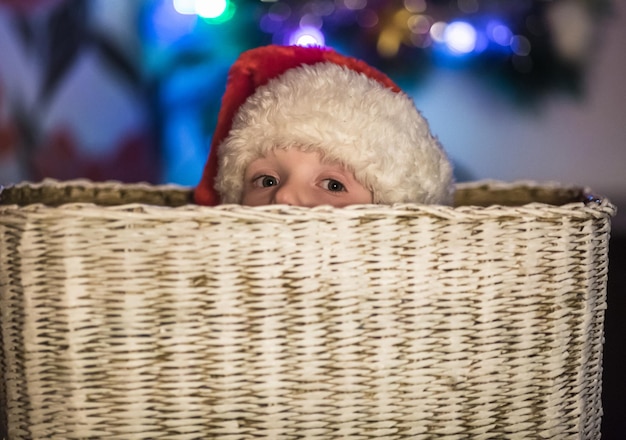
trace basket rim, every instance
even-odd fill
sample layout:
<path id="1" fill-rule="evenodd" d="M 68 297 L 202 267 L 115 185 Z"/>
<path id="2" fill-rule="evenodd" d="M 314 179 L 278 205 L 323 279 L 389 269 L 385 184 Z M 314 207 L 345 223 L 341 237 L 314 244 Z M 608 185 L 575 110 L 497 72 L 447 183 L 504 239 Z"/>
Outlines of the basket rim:
<path id="1" fill-rule="evenodd" d="M 532 202 L 514 206 L 499 204 L 484 206 L 473 204 L 455 206 L 400 203 L 389 205 L 353 205 L 341 208 L 322 206 L 311 208 L 282 205 L 270 205 L 254 207 L 232 204 L 213 206 L 203 206 L 190 203 L 177 206 L 156 205 L 145 203 L 127 203 L 112 205 L 103 205 L 92 202 L 69 202 L 54 207 L 39 202 L 25 205 L 13 204 L 0 205 L 0 214 L 20 212 L 25 213 L 56 213 L 60 215 L 120 217 L 156 215 L 165 220 L 186 219 L 218 215 L 222 217 L 233 216 L 258 221 L 284 220 L 285 216 L 297 220 L 326 219 L 330 215 L 353 218 L 389 215 L 396 217 L 422 215 L 451 219 L 460 217 L 476 219 L 497 217 L 526 216 L 549 218 L 566 216 L 578 218 L 603 218 L 615 216 L 617 209 L 606 197 L 594 194 L 588 187 L 564 184 L 554 181 L 517 180 L 511 181 L 486 179 L 474 181 L 455 183 L 455 190 L 473 190 L 504 191 L 518 189 L 539 189 L 569 191 L 582 195 L 584 200 L 557 205 L 541 202 Z M 55 187 L 61 191 L 80 186 L 90 190 L 132 190 L 156 193 L 161 192 L 190 193 L 194 188 L 175 184 L 151 184 L 146 182 L 126 183 L 112 180 L 97 182 L 86 179 L 78 179 L 62 181 L 48 178 L 38 182 L 27 181 L 0 187 L 0 202 L 4 190 L 10 189 Z"/>

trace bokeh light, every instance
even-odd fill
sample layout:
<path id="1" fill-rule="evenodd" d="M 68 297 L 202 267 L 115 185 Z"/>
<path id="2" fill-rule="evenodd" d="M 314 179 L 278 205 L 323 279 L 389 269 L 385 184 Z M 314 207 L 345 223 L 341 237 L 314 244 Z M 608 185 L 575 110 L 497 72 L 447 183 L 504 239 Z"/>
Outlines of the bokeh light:
<path id="1" fill-rule="evenodd" d="M 204 18 L 214 19 L 221 16 L 226 10 L 229 3 L 225 0 L 196 0 L 196 13 L 200 16 Z"/>
<path id="2" fill-rule="evenodd" d="M 351 10 L 359 10 L 364 9 L 367 5 L 367 0 L 344 0 L 344 3 L 345 7 Z"/>
<path id="3" fill-rule="evenodd" d="M 510 46 L 513 34 L 509 27 L 497 21 L 493 20 L 487 24 L 487 34 L 490 39 L 496 43 L 502 46 Z"/>
<path id="4" fill-rule="evenodd" d="M 304 26 L 299 28 L 289 36 L 288 44 L 292 45 L 307 46 L 325 46 L 325 39 L 324 35 L 321 30 L 316 27 L 308 26 Z"/>
<path id="5" fill-rule="evenodd" d="M 525 56 L 529 55 L 531 49 L 531 45 L 529 40 L 524 36 L 520 35 L 516 35 L 511 38 L 511 48 L 516 55 Z"/>
<path id="6" fill-rule="evenodd" d="M 173 0 L 173 6 L 176 12 L 180 14 L 187 15 L 196 15 L 196 0 Z"/>
<path id="7" fill-rule="evenodd" d="M 421 15 L 414 15 L 409 18 L 407 24 L 412 33 L 418 34 L 425 34 L 429 32 L 431 27 L 432 20 L 429 16 Z"/>
<path id="8" fill-rule="evenodd" d="M 443 35 L 443 39 L 448 47 L 453 53 L 464 54 L 472 52 L 476 45 L 477 33 L 474 27 L 469 23 L 461 21 L 457 21 L 451 23 L 446 26 Z"/>
<path id="9" fill-rule="evenodd" d="M 404 6 L 409 12 L 414 13 L 420 13 L 424 12 L 427 8 L 427 5 L 425 0 L 404 0 Z"/>
<path id="10" fill-rule="evenodd" d="M 460 10 L 465 13 L 475 13 L 480 10 L 480 6 L 478 0 L 458 0 L 457 3 L 459 10 Z"/>
<path id="11" fill-rule="evenodd" d="M 213 24 L 217 24 L 225 22 L 233 18 L 235 11 L 235 6 L 233 2 L 229 0 L 172 0 L 173 7 L 180 15 L 196 15 L 204 19 L 208 22 Z"/>
<path id="12" fill-rule="evenodd" d="M 441 43 L 444 42 L 444 33 L 447 26 L 447 23 L 440 21 L 438 21 L 433 24 L 430 29 L 430 35 L 433 41 Z"/>

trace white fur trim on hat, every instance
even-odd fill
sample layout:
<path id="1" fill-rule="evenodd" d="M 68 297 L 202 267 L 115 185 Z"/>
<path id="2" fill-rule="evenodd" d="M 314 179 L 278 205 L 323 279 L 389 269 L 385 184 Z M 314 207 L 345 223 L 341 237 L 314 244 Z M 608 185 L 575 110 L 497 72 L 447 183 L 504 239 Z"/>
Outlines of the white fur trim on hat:
<path id="1" fill-rule="evenodd" d="M 404 93 L 397 93 L 365 75 L 330 62 L 324 62 L 291 69 L 257 89 L 237 111 L 230 132 L 219 148 L 219 169 L 215 186 L 221 197 L 223 203 L 241 203 L 245 170 L 250 163 L 275 148 L 295 147 L 307 151 L 319 151 L 326 160 L 339 163 L 351 170 L 362 185 L 372 191 L 374 203 L 389 204 L 407 202 L 431 204 L 450 202 L 452 185 L 452 167 L 438 140 L 431 134 L 427 122 L 416 109 L 410 97 Z"/>

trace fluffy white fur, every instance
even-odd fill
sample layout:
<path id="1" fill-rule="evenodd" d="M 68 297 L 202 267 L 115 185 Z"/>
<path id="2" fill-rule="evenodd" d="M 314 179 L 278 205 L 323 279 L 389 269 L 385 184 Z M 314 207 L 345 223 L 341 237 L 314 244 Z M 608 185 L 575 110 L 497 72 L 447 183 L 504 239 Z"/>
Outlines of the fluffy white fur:
<path id="1" fill-rule="evenodd" d="M 332 63 L 320 63 L 291 69 L 259 88 L 237 111 L 231 131 L 219 148 L 219 168 L 215 188 L 220 194 L 223 203 L 240 203 L 244 184 L 244 173 L 249 163 L 275 148 L 297 148 L 307 151 L 320 151 L 325 160 L 341 163 L 353 172 L 360 183 L 372 191 L 374 203 L 389 204 L 407 202 L 431 204 L 450 203 L 452 187 L 452 168 L 445 153 L 430 131 L 427 123 L 406 94 L 394 92 L 365 75 Z"/>

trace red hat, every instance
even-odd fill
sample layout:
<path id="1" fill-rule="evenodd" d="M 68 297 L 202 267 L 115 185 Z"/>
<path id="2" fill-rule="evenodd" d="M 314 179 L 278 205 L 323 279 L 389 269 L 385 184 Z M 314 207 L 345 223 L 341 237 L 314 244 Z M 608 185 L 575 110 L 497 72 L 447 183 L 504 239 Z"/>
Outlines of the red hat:
<path id="1" fill-rule="evenodd" d="M 194 192 L 196 204 L 215 205 L 222 203 L 240 203 L 245 170 L 250 163 L 274 148 L 296 147 L 319 151 L 326 158 L 342 164 L 352 171 L 359 182 L 372 191 L 374 203 L 414 202 L 419 203 L 444 203 L 449 201 L 451 193 L 452 169 L 443 149 L 430 132 L 426 121 L 417 110 L 412 101 L 391 79 L 362 61 L 341 55 L 328 48 L 272 45 L 245 51 L 231 67 L 207 162 L 201 180 Z"/>

